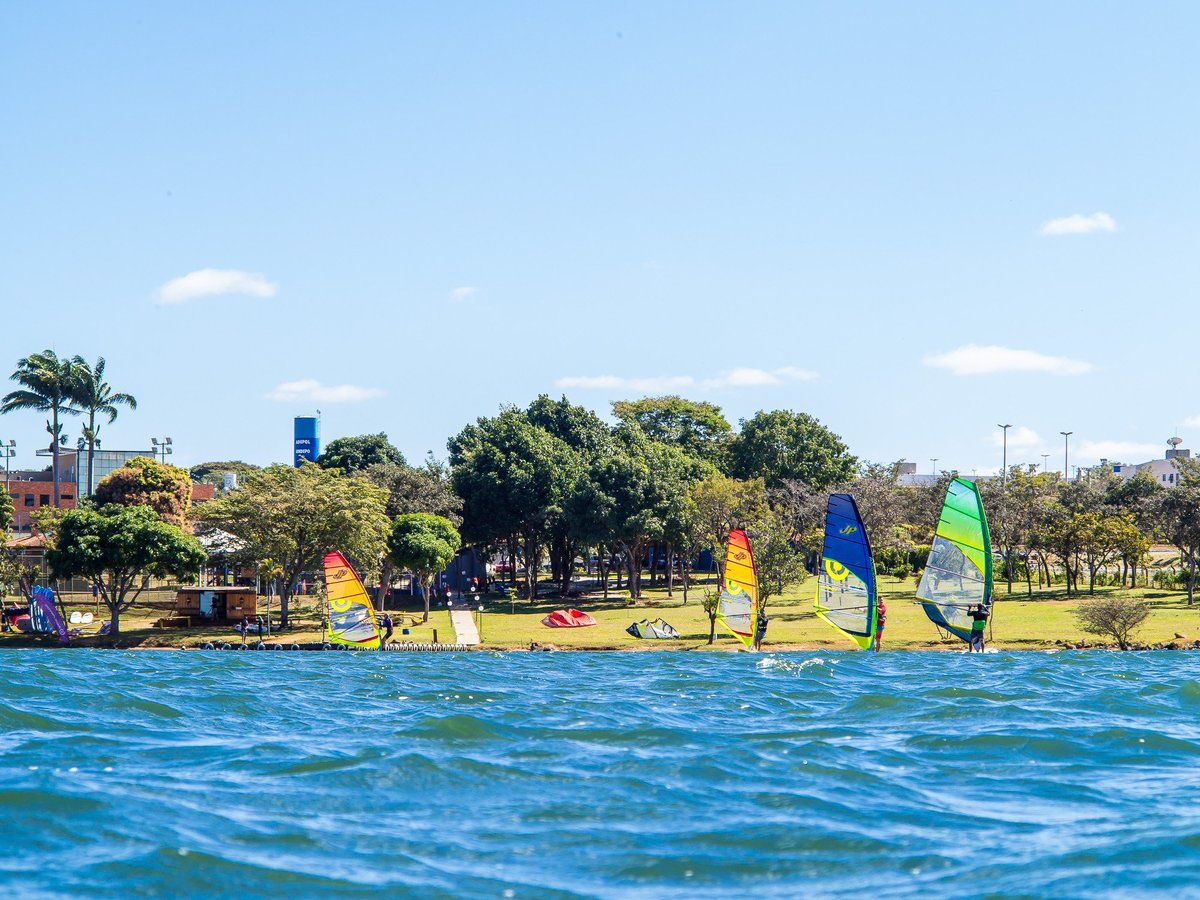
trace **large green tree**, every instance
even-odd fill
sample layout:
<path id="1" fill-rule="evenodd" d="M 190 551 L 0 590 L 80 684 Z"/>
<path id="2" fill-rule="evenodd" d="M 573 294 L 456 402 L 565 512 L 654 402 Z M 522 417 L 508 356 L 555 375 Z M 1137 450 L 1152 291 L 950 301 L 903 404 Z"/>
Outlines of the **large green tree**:
<path id="1" fill-rule="evenodd" d="M 779 410 L 769 412 L 761 411 L 751 418 L 740 422 L 741 430 L 731 444 L 732 475 L 744 479 L 762 477 L 768 488 L 776 488 L 786 479 L 800 480 L 817 489 L 849 481 L 853 476 L 858 462 L 841 438 L 808 414 Z"/>
<path id="2" fill-rule="evenodd" d="M 87 423 L 83 428 L 83 437 L 87 446 L 87 468 L 88 474 L 87 495 L 91 495 L 95 487 L 94 470 L 94 450 L 100 443 L 98 417 L 104 417 L 110 425 L 118 418 L 118 407 L 125 406 L 135 411 L 138 403 L 132 395 L 116 391 L 104 380 L 106 361 L 100 356 L 94 365 L 80 359 L 78 366 L 78 376 L 74 404 L 87 419 Z"/>
<path id="3" fill-rule="evenodd" d="M 62 417 L 66 415 L 78 415 L 80 411 L 73 402 L 79 391 L 81 366 L 85 364 L 80 356 L 62 360 L 50 349 L 19 360 L 16 369 L 9 378 L 22 386 L 0 399 L 0 414 L 25 410 L 50 413 L 47 429 L 51 436 L 53 487 L 53 503 L 56 508 L 60 505 L 60 447 L 62 439 Z"/>
<path id="4" fill-rule="evenodd" d="M 374 566 L 385 546 L 390 524 L 386 514 L 387 492 L 361 477 L 343 476 L 337 469 L 326 469 L 308 462 L 297 468 L 279 463 L 252 474 L 239 488 L 202 507 L 199 519 L 238 537 L 247 544 L 254 558 L 275 560 L 285 573 L 280 583 L 281 624 L 288 625 L 289 604 L 295 586 L 302 573 L 319 571 L 324 555 L 337 549 L 361 564 Z"/>
<path id="5" fill-rule="evenodd" d="M 105 477 L 96 485 L 93 497 L 98 504 L 113 503 L 128 506 L 148 506 L 165 522 L 189 530 L 188 513 L 191 507 L 191 494 L 192 482 L 187 470 L 146 457 L 136 457 Z"/>
<path id="6" fill-rule="evenodd" d="M 345 474 L 359 473 L 372 465 L 383 463 L 403 465 L 407 462 L 402 452 L 390 443 L 386 434 L 381 433 L 339 438 L 330 442 L 316 460 L 317 464 L 323 468 L 336 469 Z"/>
<path id="7" fill-rule="evenodd" d="M 394 565 L 404 570 L 412 571 L 418 579 L 424 600 L 424 620 L 428 622 L 433 578 L 450 564 L 461 545 L 460 535 L 451 522 L 444 517 L 425 513 L 407 513 L 396 517 L 388 537 L 388 554 Z"/>
<path id="8" fill-rule="evenodd" d="M 510 407 L 492 419 L 480 418 L 449 442 L 454 491 L 463 499 L 463 538 L 476 545 L 507 544 L 513 559 L 519 545 L 525 559 L 527 597 L 535 599 L 537 574 L 542 557 L 578 469 L 578 456 L 560 439 L 531 423 L 524 412 Z"/>
<path id="9" fill-rule="evenodd" d="M 101 508 L 86 506 L 68 511 L 60 522 L 56 546 L 47 552 L 47 560 L 55 578 L 85 577 L 98 585 L 101 598 L 111 612 L 111 634 L 120 633 L 120 614 L 131 606 L 142 592 L 147 576 L 171 576 L 182 578 L 196 574 L 207 557 L 198 542 L 178 528 L 163 521 L 149 507 L 109 505 Z"/>

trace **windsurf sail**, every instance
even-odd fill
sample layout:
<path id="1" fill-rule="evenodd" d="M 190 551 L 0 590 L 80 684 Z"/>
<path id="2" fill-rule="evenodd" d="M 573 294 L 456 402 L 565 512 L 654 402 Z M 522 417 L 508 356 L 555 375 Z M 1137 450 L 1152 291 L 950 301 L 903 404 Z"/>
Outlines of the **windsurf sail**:
<path id="1" fill-rule="evenodd" d="M 876 577 L 866 530 L 854 499 L 848 494 L 832 494 L 827 501 L 824 542 L 815 603 L 816 613 L 834 628 L 845 635 L 863 650 L 872 645 L 876 626 Z"/>
<path id="2" fill-rule="evenodd" d="M 382 639 L 373 606 L 358 575 L 342 554 L 335 551 L 324 556 L 324 569 L 329 608 L 330 638 L 331 642 L 367 649 L 382 649 Z"/>
<path id="3" fill-rule="evenodd" d="M 718 622 L 748 647 L 753 643 L 753 635 L 759 608 L 759 595 L 756 568 L 748 537 L 744 531 L 735 529 L 730 532 L 727 544 L 724 576 L 716 614 Z"/>
<path id="4" fill-rule="evenodd" d="M 992 554 L 989 531 L 981 498 L 975 484 L 956 478 L 950 482 L 939 519 L 929 558 L 916 593 L 926 614 L 935 625 L 965 641 L 969 641 L 972 621 L 967 613 L 978 603 L 990 610 L 992 591 Z"/>

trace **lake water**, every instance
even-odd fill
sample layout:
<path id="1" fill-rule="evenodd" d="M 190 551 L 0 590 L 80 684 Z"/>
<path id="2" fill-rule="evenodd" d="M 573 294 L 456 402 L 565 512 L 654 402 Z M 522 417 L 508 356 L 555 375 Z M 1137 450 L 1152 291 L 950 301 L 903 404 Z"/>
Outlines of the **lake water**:
<path id="1" fill-rule="evenodd" d="M 2 653 L 0 812 L 7 851 L 0 858 L 2 896 L 227 895 L 485 897 L 793 897 L 801 894 L 1076 895 L 1196 892 L 1200 867 L 1200 653 L 879 654 L 525 653 L 418 654 L 12 651 Z"/>

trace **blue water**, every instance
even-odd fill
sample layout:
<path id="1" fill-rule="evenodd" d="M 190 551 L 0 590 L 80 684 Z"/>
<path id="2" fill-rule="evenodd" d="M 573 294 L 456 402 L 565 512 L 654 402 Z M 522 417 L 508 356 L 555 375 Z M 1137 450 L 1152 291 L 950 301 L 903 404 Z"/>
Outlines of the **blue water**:
<path id="1" fill-rule="evenodd" d="M 413 654 L 19 651 L 1 653 L 0 815 L 7 852 L 0 856 L 0 896 L 326 896 L 617 897 L 976 894 L 1085 895 L 1196 891 L 1200 863 L 1200 653 L 877 654 L 527 653 Z"/>

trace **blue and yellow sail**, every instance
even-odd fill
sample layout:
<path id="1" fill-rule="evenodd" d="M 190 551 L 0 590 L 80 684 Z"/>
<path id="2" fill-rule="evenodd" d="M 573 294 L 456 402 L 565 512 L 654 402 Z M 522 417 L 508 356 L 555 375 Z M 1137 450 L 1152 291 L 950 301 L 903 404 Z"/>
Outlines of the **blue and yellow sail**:
<path id="1" fill-rule="evenodd" d="M 330 638 L 331 642 L 364 649 L 382 649 L 382 638 L 373 605 L 357 573 L 341 553 L 335 551 L 324 556 L 324 568 L 329 610 Z"/>
<path id="2" fill-rule="evenodd" d="M 992 599 L 992 551 L 989 531 L 982 501 L 976 485 L 956 477 L 950 482 L 941 512 L 929 558 L 916 593 L 926 614 L 935 625 L 965 641 L 969 641 L 972 621 L 967 613 L 979 603 L 989 610 Z"/>
<path id="3" fill-rule="evenodd" d="M 752 644 L 754 631 L 760 609 L 757 573 L 749 538 L 743 530 L 735 529 L 730 532 L 727 543 L 722 585 L 716 613 L 717 621 L 749 648 Z"/>
<path id="4" fill-rule="evenodd" d="M 817 615 L 856 644 L 861 650 L 872 646 L 877 625 L 877 592 L 876 575 L 866 530 L 854 499 L 849 494 L 833 494 L 828 499 L 822 555 L 814 604 Z"/>

